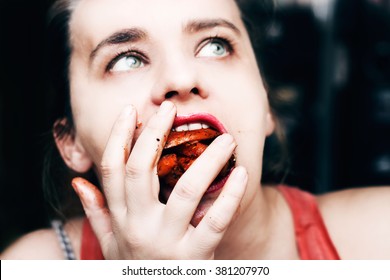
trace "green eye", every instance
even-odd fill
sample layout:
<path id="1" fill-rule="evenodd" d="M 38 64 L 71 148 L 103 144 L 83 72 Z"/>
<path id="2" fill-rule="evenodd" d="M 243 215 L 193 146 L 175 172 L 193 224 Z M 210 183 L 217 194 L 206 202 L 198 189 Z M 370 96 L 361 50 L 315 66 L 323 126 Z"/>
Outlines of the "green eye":
<path id="1" fill-rule="evenodd" d="M 136 56 L 132 55 L 128 55 L 119 59 L 113 66 L 111 70 L 111 71 L 116 72 L 121 72 L 128 71 L 139 68 L 144 66 L 144 64 L 140 58 Z"/>
<path id="2" fill-rule="evenodd" d="M 212 40 L 211 40 L 206 44 L 202 47 L 198 54 L 199 57 L 223 57 L 229 54 L 229 52 L 228 48 L 224 42 L 220 40 L 214 39 Z"/>

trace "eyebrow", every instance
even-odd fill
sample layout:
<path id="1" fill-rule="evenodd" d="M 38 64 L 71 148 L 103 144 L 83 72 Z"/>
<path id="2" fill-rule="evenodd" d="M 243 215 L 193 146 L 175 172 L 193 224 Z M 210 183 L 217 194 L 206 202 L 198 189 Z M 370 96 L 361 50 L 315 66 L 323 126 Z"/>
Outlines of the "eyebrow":
<path id="1" fill-rule="evenodd" d="M 113 45 L 117 45 L 125 43 L 134 42 L 144 40 L 148 37 L 147 32 L 139 28 L 130 28 L 121 30 L 111 35 L 99 43 L 90 54 L 90 61 L 91 63 L 97 54 L 102 48 Z M 184 26 L 183 31 L 191 34 L 202 31 L 210 29 L 217 27 L 224 27 L 230 29 L 240 36 L 241 34 L 240 30 L 232 23 L 224 19 L 212 19 L 208 20 L 194 20 L 190 21 Z"/>
<path id="2" fill-rule="evenodd" d="M 184 28 L 184 32 L 189 33 L 194 33 L 205 30 L 210 29 L 217 27 L 224 27 L 230 29 L 240 36 L 241 34 L 240 30 L 232 23 L 231 22 L 224 19 L 212 19 L 208 20 L 194 20 L 187 23 Z"/>
<path id="3" fill-rule="evenodd" d="M 91 52 L 90 57 L 90 61 L 92 61 L 95 57 L 99 50 L 106 46 L 115 45 L 131 42 L 136 42 L 147 38 L 147 33 L 141 29 L 137 28 L 132 28 L 128 29 L 125 29 L 115 33 L 111 35 L 98 44 L 95 49 Z"/>

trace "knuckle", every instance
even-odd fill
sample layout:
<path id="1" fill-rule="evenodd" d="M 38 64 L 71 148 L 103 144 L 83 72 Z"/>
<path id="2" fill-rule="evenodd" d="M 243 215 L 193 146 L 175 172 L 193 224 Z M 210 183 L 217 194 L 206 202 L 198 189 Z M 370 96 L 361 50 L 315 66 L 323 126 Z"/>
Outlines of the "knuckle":
<path id="1" fill-rule="evenodd" d="M 144 235 L 134 233 L 132 234 L 127 236 L 127 242 L 129 249 L 134 251 L 143 248 L 146 246 L 144 238 L 145 234 L 142 234 Z"/>
<path id="2" fill-rule="evenodd" d="M 224 232 L 225 232 L 228 223 L 226 221 L 221 215 L 215 215 L 208 217 L 208 219 L 207 224 L 210 231 L 214 233 L 220 234 Z"/>
<path id="3" fill-rule="evenodd" d="M 142 165 L 143 164 L 139 164 L 132 162 L 128 162 L 126 166 L 126 176 L 128 179 L 132 179 L 140 177 L 141 175 L 148 171 L 149 170 Z"/>
<path id="4" fill-rule="evenodd" d="M 182 179 L 181 178 L 175 187 L 173 192 L 179 199 L 187 201 L 191 201 L 195 199 L 196 199 L 197 194 L 196 191 L 196 187 L 191 183 L 188 180 Z"/>
<path id="5" fill-rule="evenodd" d="M 130 162 L 129 161 L 126 165 L 126 174 L 130 176 L 141 173 L 142 172 L 142 168 L 138 165 L 134 163 Z"/>
<path id="6" fill-rule="evenodd" d="M 103 178 L 108 177 L 109 177 L 115 173 L 120 167 L 120 166 L 105 159 L 104 158 L 100 164 L 100 170 L 103 177 Z"/>
<path id="7" fill-rule="evenodd" d="M 120 231 L 121 239 L 123 246 L 130 250 L 136 250 L 141 248 L 145 248 L 147 244 L 149 238 L 148 237 L 144 230 L 139 227 L 127 226 Z"/>
<path id="8" fill-rule="evenodd" d="M 242 192 L 232 191 L 230 191 L 225 194 L 224 193 L 224 197 L 226 197 L 226 199 L 230 201 L 229 205 L 238 205 L 241 201 L 243 194 Z"/>

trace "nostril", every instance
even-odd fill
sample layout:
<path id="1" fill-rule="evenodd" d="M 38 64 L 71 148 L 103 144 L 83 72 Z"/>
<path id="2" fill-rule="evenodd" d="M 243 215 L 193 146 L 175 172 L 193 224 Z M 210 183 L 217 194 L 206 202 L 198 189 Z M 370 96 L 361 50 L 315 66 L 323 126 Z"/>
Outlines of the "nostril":
<path id="1" fill-rule="evenodd" d="M 197 95 L 199 94 L 199 92 L 198 88 L 194 87 L 195 88 L 192 88 L 190 92 Z"/>
<path id="2" fill-rule="evenodd" d="M 166 93 L 165 96 L 166 99 L 169 99 L 176 95 L 178 95 L 178 92 L 176 91 L 170 91 Z"/>
<path id="3" fill-rule="evenodd" d="M 169 99 L 177 95 L 180 95 L 179 91 L 174 90 L 172 91 L 166 92 L 165 95 L 165 99 Z M 196 87 L 195 87 L 191 89 L 189 93 L 196 94 L 194 95 L 199 95 L 199 89 Z M 183 96 L 184 94 L 185 90 L 184 92 L 183 90 Z"/>

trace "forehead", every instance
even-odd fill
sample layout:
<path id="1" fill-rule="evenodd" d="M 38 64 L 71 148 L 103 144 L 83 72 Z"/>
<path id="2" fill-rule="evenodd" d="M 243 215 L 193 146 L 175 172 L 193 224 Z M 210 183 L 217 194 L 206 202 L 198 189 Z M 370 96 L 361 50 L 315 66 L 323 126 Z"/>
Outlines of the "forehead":
<path id="1" fill-rule="evenodd" d="M 181 29 L 188 21 L 196 19 L 215 19 L 215 18 L 228 20 L 243 28 L 240 17 L 240 13 L 234 0 L 131 0 L 81 0 L 74 10 L 70 26 L 72 41 L 87 37 L 94 44 L 116 31 L 124 28 L 137 27 L 147 30 L 150 34 L 163 35 L 169 32 Z"/>

